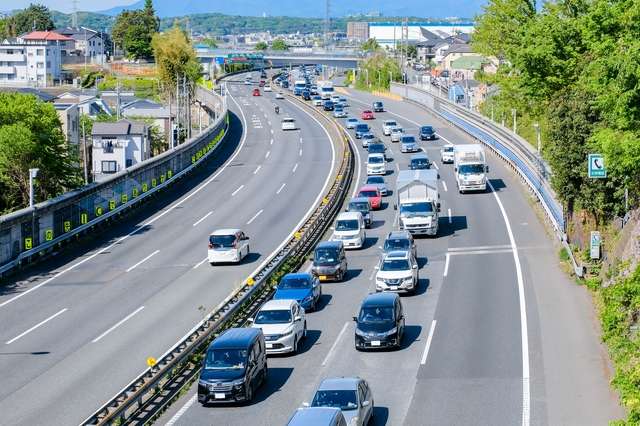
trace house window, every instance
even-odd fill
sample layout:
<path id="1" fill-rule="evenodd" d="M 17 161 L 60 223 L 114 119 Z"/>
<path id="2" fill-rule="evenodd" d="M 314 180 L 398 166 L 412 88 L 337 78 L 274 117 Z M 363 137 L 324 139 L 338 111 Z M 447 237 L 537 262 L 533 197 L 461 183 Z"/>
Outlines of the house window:
<path id="1" fill-rule="evenodd" d="M 44 63 L 42 62 L 38 62 L 37 64 L 37 68 L 39 69 L 43 69 L 44 67 Z"/>
<path id="2" fill-rule="evenodd" d="M 103 139 L 102 142 L 103 149 L 103 153 L 113 153 L 114 151 L 115 139 Z"/>
<path id="3" fill-rule="evenodd" d="M 131 159 L 126 159 L 126 166 L 127 168 L 132 166 L 133 164 L 133 160 Z"/>
<path id="4" fill-rule="evenodd" d="M 37 49 L 37 53 L 35 53 L 39 56 L 44 56 L 45 54 L 45 50 L 43 49 Z"/>
<path id="5" fill-rule="evenodd" d="M 117 172 L 117 162 L 115 161 L 102 161 L 101 164 L 102 173 L 107 174 L 112 174 Z"/>

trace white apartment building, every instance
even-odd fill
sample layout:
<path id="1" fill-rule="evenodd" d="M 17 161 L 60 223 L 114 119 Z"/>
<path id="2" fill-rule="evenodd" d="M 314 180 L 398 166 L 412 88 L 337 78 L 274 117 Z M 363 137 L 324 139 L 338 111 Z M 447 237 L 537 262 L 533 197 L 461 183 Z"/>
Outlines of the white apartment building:
<path id="1" fill-rule="evenodd" d="M 114 174 L 150 158 L 150 148 L 149 129 L 145 124 L 132 122 L 127 120 L 121 120 L 117 122 L 95 122 L 92 131 L 92 160 L 94 181 L 100 182 Z"/>
<path id="2" fill-rule="evenodd" d="M 61 80 L 61 49 L 74 41 L 65 36 L 49 31 L 35 31 L 17 38 L 9 39 L 0 42 L 0 85 L 19 87 L 23 86 L 44 87 L 50 86 Z"/>

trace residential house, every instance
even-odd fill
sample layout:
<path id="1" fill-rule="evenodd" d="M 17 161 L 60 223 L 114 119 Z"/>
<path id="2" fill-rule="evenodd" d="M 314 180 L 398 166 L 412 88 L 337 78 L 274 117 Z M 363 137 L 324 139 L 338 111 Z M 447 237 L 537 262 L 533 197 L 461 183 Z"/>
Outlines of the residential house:
<path id="1" fill-rule="evenodd" d="M 452 69 L 451 64 L 454 60 L 467 56 L 477 56 L 477 53 L 474 53 L 471 46 L 468 44 L 451 44 L 447 50 L 442 61 L 442 67 L 445 69 L 450 70 Z"/>
<path id="2" fill-rule="evenodd" d="M 61 52 L 63 47 L 73 40 L 69 38 L 51 31 L 35 31 L 17 38 L 5 39 L 0 44 L 0 85 L 19 87 L 31 86 L 42 87 L 50 86 L 60 81 L 62 77 L 61 60 Z"/>
<path id="3" fill-rule="evenodd" d="M 424 28 L 421 28 L 421 39 L 416 44 L 417 57 L 418 61 L 427 64 L 434 59 L 436 54 L 435 49 L 438 44 L 442 41 L 442 38 L 436 34 Z"/>
<path id="4" fill-rule="evenodd" d="M 89 58 L 101 58 L 105 53 L 106 47 L 104 44 L 104 38 L 101 32 L 96 31 L 85 27 L 71 28 L 73 27 L 68 27 L 59 29 L 55 31 L 74 40 L 75 45 L 75 49 L 67 54 L 81 57 L 87 56 Z"/>
<path id="5" fill-rule="evenodd" d="M 150 158 L 150 146 L 149 129 L 147 125 L 126 120 L 121 120 L 117 122 L 95 122 L 92 131 L 92 156 L 94 181 L 102 181 L 114 174 Z"/>
<path id="6" fill-rule="evenodd" d="M 79 111 L 81 115 L 87 115 L 95 119 L 98 115 L 103 114 L 110 116 L 114 115 L 114 113 L 107 103 L 102 99 L 95 96 L 81 93 L 65 92 L 57 97 L 55 103 L 72 103 L 77 104 Z"/>
<path id="7" fill-rule="evenodd" d="M 167 141 L 171 140 L 172 118 L 172 114 L 169 107 L 144 99 L 140 99 L 126 104 L 121 107 L 121 112 L 122 116 L 131 119 L 138 119 L 152 126 L 157 126 L 165 136 L 165 140 Z"/>
<path id="8" fill-rule="evenodd" d="M 80 140 L 80 115 L 77 103 L 67 103 L 59 102 L 59 100 L 54 100 L 54 107 L 62 125 L 62 130 L 65 136 L 65 138 L 68 144 L 73 147 L 78 147 Z"/>

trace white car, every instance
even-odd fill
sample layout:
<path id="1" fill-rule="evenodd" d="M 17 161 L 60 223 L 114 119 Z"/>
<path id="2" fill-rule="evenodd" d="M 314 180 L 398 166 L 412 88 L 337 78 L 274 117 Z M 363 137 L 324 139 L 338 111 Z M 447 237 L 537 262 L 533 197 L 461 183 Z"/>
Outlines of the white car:
<path id="1" fill-rule="evenodd" d="M 270 85 L 266 85 L 263 90 L 265 91 L 263 92 L 271 92 L 273 91 L 271 86 Z"/>
<path id="2" fill-rule="evenodd" d="M 384 256 L 379 265 L 376 275 L 376 292 L 389 291 L 414 293 L 418 286 L 419 281 L 418 264 L 411 251 L 391 251 Z"/>
<path id="3" fill-rule="evenodd" d="M 343 245 L 345 249 L 351 248 L 358 249 L 362 248 L 366 239 L 366 235 L 364 218 L 360 212 L 343 212 L 338 214 L 330 241 L 342 241 Z"/>
<path id="4" fill-rule="evenodd" d="M 284 99 L 284 95 L 280 92 L 277 92 L 275 96 L 275 99 Z"/>
<path id="5" fill-rule="evenodd" d="M 246 80 L 245 78 L 244 84 L 247 85 L 252 85 L 253 83 L 252 79 L 251 78 L 247 78 Z"/>
<path id="6" fill-rule="evenodd" d="M 346 128 L 349 129 L 354 129 L 359 122 L 360 121 L 356 118 L 348 118 L 346 121 Z"/>
<path id="7" fill-rule="evenodd" d="M 208 248 L 208 260 L 211 265 L 219 263 L 240 263 L 244 257 L 248 255 L 250 251 L 249 243 L 248 242 L 249 238 L 241 229 L 219 229 L 210 234 Z"/>
<path id="8" fill-rule="evenodd" d="M 271 300 L 262 305 L 254 318 L 250 320 L 251 327 L 261 329 L 264 335 L 267 354 L 292 353 L 297 352 L 300 341 L 306 337 L 307 331 L 307 327 L 305 310 L 294 300 L 286 299 L 284 300 Z"/>
<path id="9" fill-rule="evenodd" d="M 283 131 L 290 130 L 296 130 L 296 126 L 295 119 L 291 118 L 284 118 L 281 122 L 281 128 Z"/>
<path id="10" fill-rule="evenodd" d="M 441 156 L 441 162 L 444 163 L 454 163 L 454 146 L 452 145 L 445 145 L 445 146 L 441 148 L 440 152 Z"/>
<path id="11" fill-rule="evenodd" d="M 399 126 L 396 126 L 391 129 L 390 138 L 391 136 L 391 142 L 399 142 L 401 137 L 404 133 L 404 132 L 403 128 Z"/>
<path id="12" fill-rule="evenodd" d="M 367 175 L 385 175 L 387 171 L 386 168 L 386 162 L 383 154 L 376 153 L 374 154 L 369 154 L 367 160 Z"/>
<path id="13" fill-rule="evenodd" d="M 362 147 L 366 149 L 367 148 L 368 148 L 370 142 L 376 142 L 378 141 L 374 134 L 370 133 L 365 133 L 367 134 L 362 135 L 361 139 Z"/>
<path id="14" fill-rule="evenodd" d="M 314 95 L 313 100 L 313 105 L 317 107 L 319 107 L 323 106 L 323 101 L 321 97 L 317 95 Z"/>
<path id="15" fill-rule="evenodd" d="M 385 120 L 383 123 L 383 134 L 386 136 L 390 136 L 392 128 L 399 126 L 395 120 Z"/>

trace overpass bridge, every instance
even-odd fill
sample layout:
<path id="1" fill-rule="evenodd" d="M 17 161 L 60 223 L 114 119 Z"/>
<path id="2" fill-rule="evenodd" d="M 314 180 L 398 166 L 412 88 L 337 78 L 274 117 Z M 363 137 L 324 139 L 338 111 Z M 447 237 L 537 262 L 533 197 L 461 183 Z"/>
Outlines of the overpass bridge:
<path id="1" fill-rule="evenodd" d="M 365 58 L 365 56 L 356 51 L 314 50 L 309 52 L 283 51 L 269 51 L 259 52 L 236 49 L 202 49 L 196 48 L 197 56 L 204 67 L 210 67 L 216 64 L 221 65 L 226 61 L 241 62 L 250 62 L 257 66 L 283 66 L 307 64 L 317 64 L 340 68 L 356 68 L 359 61 Z"/>

